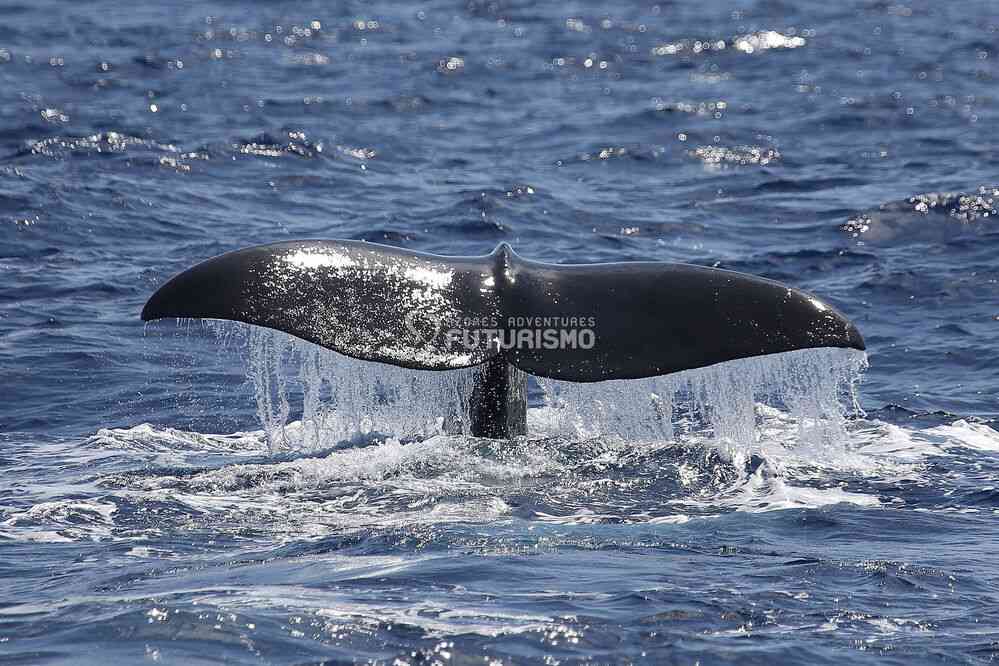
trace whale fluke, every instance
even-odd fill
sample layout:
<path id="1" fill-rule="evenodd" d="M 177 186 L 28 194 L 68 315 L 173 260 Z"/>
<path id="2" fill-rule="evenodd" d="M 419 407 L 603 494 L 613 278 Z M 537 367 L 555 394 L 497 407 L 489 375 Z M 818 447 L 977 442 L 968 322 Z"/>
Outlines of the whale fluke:
<path id="1" fill-rule="evenodd" d="M 410 368 L 437 370 L 475 366 L 487 360 L 496 353 L 486 348 L 461 350 L 435 343 L 441 322 L 462 318 L 483 319 L 500 311 L 497 292 L 483 286 L 492 272 L 485 257 L 462 258 L 437 256 L 359 241 L 308 240 L 284 242 L 247 248 L 212 258 L 175 276 L 154 293 L 141 312 L 143 321 L 169 317 L 225 319 L 276 329 L 358 359 L 388 363 Z"/>
<path id="2" fill-rule="evenodd" d="M 505 243 L 486 256 L 449 257 L 411 251 L 361 241 L 303 240 L 251 247 L 210 259 L 173 277 L 148 300 L 141 314 L 144 321 L 168 317 L 228 319 L 280 330 L 351 357 L 419 369 L 440 370 L 483 365 L 477 394 L 491 399 L 473 400 L 473 433 L 496 437 L 523 433 L 523 375 L 508 369 L 507 365 L 537 376 L 580 382 L 651 377 L 747 357 L 818 347 L 866 348 L 858 329 L 834 308 L 806 292 L 763 278 L 724 270 L 681 264 L 643 262 L 567 265 L 541 263 L 521 258 Z M 519 403 L 499 409 L 497 395 Z"/>

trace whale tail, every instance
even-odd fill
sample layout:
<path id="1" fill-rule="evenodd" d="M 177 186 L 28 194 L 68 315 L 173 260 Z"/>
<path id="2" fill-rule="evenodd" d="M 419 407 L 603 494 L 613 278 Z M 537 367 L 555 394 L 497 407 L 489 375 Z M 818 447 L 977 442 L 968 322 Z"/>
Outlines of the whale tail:
<path id="1" fill-rule="evenodd" d="M 486 256 L 446 257 L 358 241 L 304 240 L 251 247 L 210 259 L 175 276 L 154 293 L 141 312 L 143 321 L 169 317 L 227 319 L 280 330 L 351 357 L 418 369 L 440 370 L 489 364 L 482 377 L 510 376 L 495 369 L 507 365 L 537 376 L 580 382 L 657 376 L 740 358 L 818 347 L 865 348 L 861 334 L 848 319 L 817 297 L 771 280 L 719 269 L 655 262 L 555 265 L 523 259 L 504 243 Z M 507 393 L 523 395 L 516 385 Z"/>

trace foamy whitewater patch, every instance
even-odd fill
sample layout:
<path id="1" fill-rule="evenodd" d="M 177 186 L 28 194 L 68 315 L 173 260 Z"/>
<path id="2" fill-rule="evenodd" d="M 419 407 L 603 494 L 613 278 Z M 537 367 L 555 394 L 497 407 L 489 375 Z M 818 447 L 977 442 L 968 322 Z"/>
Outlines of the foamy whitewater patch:
<path id="1" fill-rule="evenodd" d="M 864 506 L 878 506 L 882 503 L 877 496 L 862 493 L 848 492 L 838 487 L 819 488 L 797 485 L 786 479 L 770 473 L 765 467 L 761 467 L 725 496 L 719 497 L 716 501 L 716 507 L 727 507 L 734 510 L 753 513 L 787 509 L 816 508 L 833 504 L 846 503 Z"/>
<path id="2" fill-rule="evenodd" d="M 295 612 L 291 631 L 336 635 L 345 626 L 372 631 L 389 624 L 418 631 L 429 638 L 458 634 L 492 637 L 535 631 L 558 631 L 560 625 L 551 626 L 559 618 L 541 615 L 498 610 L 479 593 L 457 586 L 448 590 L 446 597 L 435 594 L 423 599 L 414 599 L 403 605 L 396 603 L 377 603 L 359 599 L 356 594 L 342 593 L 334 589 L 318 591 L 309 587 L 271 586 L 263 585 L 234 595 L 229 591 L 222 595 L 209 590 L 198 596 L 196 603 L 225 608 L 237 612 L 243 607 L 256 608 L 263 607 L 284 609 Z M 419 570 L 420 564 L 456 557 L 451 555 L 401 558 L 356 557 L 367 571 L 358 571 L 358 567 L 344 558 L 332 558 L 338 577 L 347 574 L 353 579 L 398 575 L 410 569 Z M 449 661 L 448 642 L 437 646 L 443 653 L 436 663 Z"/>
<path id="3" fill-rule="evenodd" d="M 71 499 L 37 503 L 25 510 L 17 512 L 0 523 L 0 537 L 26 541 L 53 542 L 95 541 L 110 538 L 114 524 L 113 515 L 118 509 L 114 503 L 102 500 Z"/>
<path id="4" fill-rule="evenodd" d="M 146 422 L 130 428 L 114 429 L 101 429 L 87 440 L 88 445 L 102 449 L 154 453 L 171 453 L 199 451 L 204 452 L 234 454 L 259 453 L 267 447 L 262 447 L 263 431 L 249 432 L 238 432 L 230 434 L 202 434 L 165 427 L 159 428 Z"/>
<path id="5" fill-rule="evenodd" d="M 923 429 L 909 428 L 876 421 L 862 421 L 854 428 L 852 436 L 857 453 L 869 459 L 889 459 L 897 463 L 918 463 L 930 457 L 959 455 L 962 451 L 968 450 L 988 453 L 999 452 L 999 432 L 984 424 L 959 418 L 951 423 Z"/>
<path id="6" fill-rule="evenodd" d="M 499 442 L 442 435 L 404 444 L 397 439 L 390 438 L 373 445 L 331 452 L 320 458 L 311 457 L 273 463 L 237 464 L 182 477 L 162 476 L 151 477 L 142 484 L 146 488 L 182 487 L 186 490 L 219 492 L 236 491 L 250 487 L 273 492 L 288 492 L 321 488 L 340 483 L 364 483 L 391 482 L 398 479 L 419 480 L 424 484 L 445 484 L 452 493 L 459 493 L 463 484 L 496 484 L 511 483 L 558 469 L 559 459 L 544 447 L 517 446 L 501 452 L 497 450 Z"/>
<path id="7" fill-rule="evenodd" d="M 797 446 L 801 425 L 786 410 L 758 407 L 757 453 L 733 457 L 715 443 L 710 431 L 675 432 L 673 440 L 629 440 L 613 434 L 582 439 L 551 435 L 503 441 L 444 435 L 405 441 L 392 437 L 353 441 L 328 451 L 270 454 L 265 431 L 232 435 L 205 435 L 144 425 L 129 429 L 103 431 L 90 440 L 101 447 L 126 451 L 129 468 L 122 471 L 122 457 L 99 458 L 75 480 L 64 478 L 57 487 L 37 487 L 32 502 L 0 510 L 0 538 L 34 541 L 65 542 L 97 540 L 134 541 L 140 557 L 143 535 L 153 531 L 205 529 L 240 540 L 253 533 L 280 539 L 303 539 L 386 530 L 433 534 L 447 527 L 528 523 L 561 525 L 638 524 L 682 524 L 735 512 L 754 513 L 845 504 L 866 507 L 897 504 L 898 483 L 923 485 L 927 461 L 943 456 L 993 455 L 999 448 L 999 434 L 985 425 L 964 420 L 924 429 L 859 418 L 848 422 L 838 456 L 814 455 L 815 448 Z M 942 487 L 929 506 L 950 511 L 965 511 L 962 496 L 980 485 L 975 478 L 953 477 L 954 494 Z M 528 412 L 532 425 L 543 427 L 560 418 L 548 405 Z M 143 516 L 157 515 L 155 526 L 144 525 Z M 302 432 L 301 423 L 288 423 L 289 433 Z M 214 452 L 206 468 L 205 449 Z"/>

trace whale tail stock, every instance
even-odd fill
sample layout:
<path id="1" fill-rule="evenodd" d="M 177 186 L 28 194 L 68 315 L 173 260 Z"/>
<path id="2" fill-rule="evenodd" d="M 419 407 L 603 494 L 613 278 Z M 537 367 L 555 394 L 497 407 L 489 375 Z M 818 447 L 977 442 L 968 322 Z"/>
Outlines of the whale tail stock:
<path id="1" fill-rule="evenodd" d="M 865 348 L 859 330 L 833 307 L 807 293 L 767 279 L 719 269 L 655 262 L 555 265 L 523 259 L 503 242 L 490 255 L 470 257 L 438 256 L 360 241 L 304 240 L 251 247 L 210 259 L 175 276 L 154 293 L 141 312 L 144 321 L 170 317 L 226 319 L 280 330 L 354 358 L 428 370 L 482 366 L 472 398 L 472 434 L 497 438 L 525 433 L 525 373 L 576 382 L 639 378 L 671 373 L 740 358 L 818 347 Z"/>

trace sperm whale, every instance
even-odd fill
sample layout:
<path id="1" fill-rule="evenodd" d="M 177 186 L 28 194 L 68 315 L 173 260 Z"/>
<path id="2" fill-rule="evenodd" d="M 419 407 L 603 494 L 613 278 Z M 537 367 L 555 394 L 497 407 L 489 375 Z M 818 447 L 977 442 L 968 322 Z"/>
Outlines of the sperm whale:
<path id="1" fill-rule="evenodd" d="M 443 256 L 352 240 L 297 240 L 245 248 L 207 260 L 171 278 L 151 296 L 140 314 L 144 322 L 164 318 L 201 318 L 231 320 L 279 330 L 354 358 L 427 371 L 477 367 L 468 418 L 473 436 L 505 438 L 526 434 L 526 375 L 581 382 L 658 376 L 741 358 L 818 347 L 866 348 L 857 327 L 829 304 L 808 293 L 768 279 L 720 269 L 683 264 L 655 262 L 549 264 L 522 258 L 505 242 L 484 256 Z"/>

